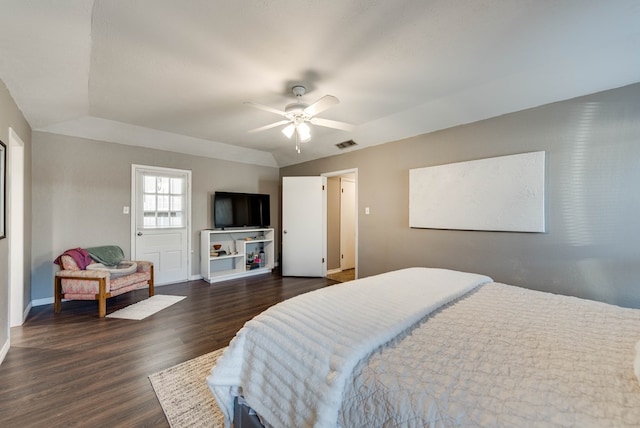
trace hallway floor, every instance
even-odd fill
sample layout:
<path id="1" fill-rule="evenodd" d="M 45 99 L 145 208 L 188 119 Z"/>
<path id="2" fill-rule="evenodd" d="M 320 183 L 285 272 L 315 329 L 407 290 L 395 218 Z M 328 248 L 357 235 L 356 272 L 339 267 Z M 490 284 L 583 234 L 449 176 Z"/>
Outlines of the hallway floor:
<path id="1" fill-rule="evenodd" d="M 350 281 L 355 279 L 355 269 L 348 269 L 343 271 L 327 275 L 327 278 L 330 279 L 341 282 L 345 282 Z"/>

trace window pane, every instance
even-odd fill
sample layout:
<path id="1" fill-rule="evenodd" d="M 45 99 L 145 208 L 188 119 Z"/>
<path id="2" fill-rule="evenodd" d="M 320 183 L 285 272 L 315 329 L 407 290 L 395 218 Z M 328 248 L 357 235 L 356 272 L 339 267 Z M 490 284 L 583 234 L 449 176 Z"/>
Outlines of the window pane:
<path id="1" fill-rule="evenodd" d="M 177 195 L 181 195 L 184 193 L 183 186 L 183 182 L 184 180 L 180 178 L 171 178 L 170 181 L 170 193 L 173 194 Z"/>
<path id="2" fill-rule="evenodd" d="M 182 196 L 171 196 L 171 210 L 174 211 L 183 211 L 182 206 L 182 200 L 183 200 Z"/>
<path id="3" fill-rule="evenodd" d="M 143 219 L 143 223 L 145 228 L 155 228 L 156 226 L 156 222 L 155 213 L 146 213 L 145 211 Z"/>
<path id="4" fill-rule="evenodd" d="M 176 213 L 172 213 L 171 220 L 170 222 L 172 227 L 179 227 L 183 226 L 183 217 L 182 213 L 178 212 Z"/>
<path id="5" fill-rule="evenodd" d="M 155 195 L 144 195 L 143 210 L 146 211 L 155 211 L 156 207 L 156 200 Z"/>
<path id="6" fill-rule="evenodd" d="M 151 176 L 145 175 L 144 178 L 144 193 L 155 193 L 157 189 L 156 188 L 156 178 L 155 176 Z"/>
<path id="7" fill-rule="evenodd" d="M 158 177 L 157 180 L 157 193 L 162 194 L 168 194 L 169 192 L 169 178 L 167 177 Z"/>
<path id="8" fill-rule="evenodd" d="M 170 226 L 169 217 L 167 212 L 158 212 L 157 217 L 157 223 L 158 227 L 166 227 Z"/>
<path id="9" fill-rule="evenodd" d="M 160 211 L 168 211 L 169 209 L 169 196 L 159 195 L 157 197 L 157 210 Z"/>

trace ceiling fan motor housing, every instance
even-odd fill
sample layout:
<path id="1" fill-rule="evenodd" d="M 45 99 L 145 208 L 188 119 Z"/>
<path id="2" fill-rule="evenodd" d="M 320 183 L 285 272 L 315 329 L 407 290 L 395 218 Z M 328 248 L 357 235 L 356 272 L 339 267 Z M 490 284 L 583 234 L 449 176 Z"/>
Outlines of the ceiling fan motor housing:
<path id="1" fill-rule="evenodd" d="M 308 107 L 308 104 L 297 102 L 296 103 L 292 103 L 287 105 L 285 108 L 285 112 L 293 116 L 304 115 L 304 109 Z"/>
<path id="2" fill-rule="evenodd" d="M 292 87 L 292 91 L 297 98 L 298 96 L 298 98 L 302 96 L 306 93 L 306 89 L 304 86 L 300 85 L 297 85 Z"/>
<path id="3" fill-rule="evenodd" d="M 297 102 L 289 104 L 285 107 L 285 112 L 293 117 L 299 117 L 305 115 L 304 111 L 309 105 L 300 101 L 302 96 L 306 93 L 306 88 L 300 85 L 292 86 L 292 91 L 297 98 Z"/>

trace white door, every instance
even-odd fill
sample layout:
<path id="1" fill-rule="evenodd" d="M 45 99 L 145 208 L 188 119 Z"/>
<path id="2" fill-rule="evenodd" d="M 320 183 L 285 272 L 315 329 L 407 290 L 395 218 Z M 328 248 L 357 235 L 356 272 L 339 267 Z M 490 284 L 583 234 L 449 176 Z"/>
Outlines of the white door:
<path id="1" fill-rule="evenodd" d="M 154 281 L 157 285 L 186 281 L 189 279 L 189 255 L 191 187 L 191 171 L 136 165 L 132 165 L 133 196 L 132 201 L 132 255 L 135 260 L 146 260 L 154 262 Z"/>
<path id="2" fill-rule="evenodd" d="M 287 276 L 322 277 L 326 276 L 326 177 L 283 177 L 282 196 L 282 275 Z"/>
<path id="3" fill-rule="evenodd" d="M 340 223 L 341 255 L 340 264 L 341 270 L 345 270 L 355 268 L 355 188 L 355 181 L 341 177 L 341 194 L 340 217 Z"/>

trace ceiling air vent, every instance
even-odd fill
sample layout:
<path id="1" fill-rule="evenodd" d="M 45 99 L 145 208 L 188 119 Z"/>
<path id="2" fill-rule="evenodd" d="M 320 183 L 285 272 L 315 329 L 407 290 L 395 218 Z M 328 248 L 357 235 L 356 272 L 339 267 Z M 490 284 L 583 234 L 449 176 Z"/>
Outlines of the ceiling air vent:
<path id="1" fill-rule="evenodd" d="M 336 144 L 336 148 L 337 147 L 342 150 L 343 149 L 356 145 L 358 144 L 352 140 L 347 140 L 349 141 L 346 141 Z"/>

